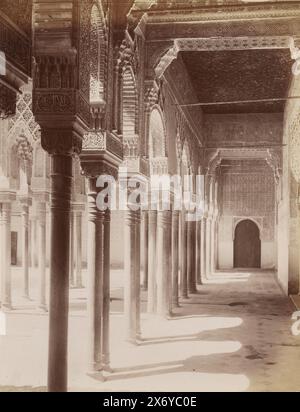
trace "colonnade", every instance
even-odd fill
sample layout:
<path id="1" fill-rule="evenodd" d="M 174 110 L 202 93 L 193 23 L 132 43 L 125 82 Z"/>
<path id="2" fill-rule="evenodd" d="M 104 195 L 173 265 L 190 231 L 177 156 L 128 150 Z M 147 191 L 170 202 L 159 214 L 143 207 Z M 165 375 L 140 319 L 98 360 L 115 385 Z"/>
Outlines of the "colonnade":
<path id="1" fill-rule="evenodd" d="M 49 258 L 47 255 L 47 223 L 49 195 L 45 193 L 41 193 L 36 197 L 18 198 L 15 192 L 10 192 L 0 204 L 0 217 L 1 261 L 1 283 L 0 287 L 1 291 L 0 298 L 1 306 L 2 310 L 9 310 L 16 308 L 13 304 L 13 295 L 11 267 L 12 237 L 12 211 L 15 203 L 20 205 L 21 232 L 20 243 L 21 241 L 21 262 L 23 298 L 30 300 L 32 286 L 30 272 L 30 268 L 36 269 L 38 274 L 38 295 L 37 308 L 43 311 L 47 311 L 47 282 L 46 274 Z M 71 287 L 82 288 L 82 217 L 85 207 L 83 204 L 73 205 L 72 214 L 72 229 L 74 226 L 74 233 L 72 237 L 74 241 L 73 246 L 70 250 L 70 257 L 74 262 L 72 273 L 72 277 Z M 2 192 L 1 197 L 5 196 Z"/>
<path id="2" fill-rule="evenodd" d="M 216 235 L 218 214 L 217 205 L 217 180 L 211 176 L 207 178 L 207 191 L 205 215 L 200 219 L 191 219 L 187 212 L 175 210 L 158 210 L 126 211 L 124 222 L 124 270 L 125 276 L 124 287 L 124 311 L 126 339 L 135 344 L 141 339 L 141 289 L 147 293 L 147 312 L 168 318 L 172 316 L 174 309 L 178 308 L 181 301 L 196 293 L 199 284 L 214 271 L 215 265 Z M 64 390 L 66 384 L 69 287 L 82 287 L 81 265 L 82 259 L 82 221 L 83 205 L 73 204 L 68 189 L 71 185 L 71 171 L 66 170 L 65 160 L 56 159 L 52 167 L 57 168 L 52 186 L 51 219 L 51 254 L 50 258 L 51 274 L 50 302 L 52 309 L 50 315 L 49 368 L 49 390 Z M 111 215 L 109 211 L 100 211 L 96 201 L 99 190 L 96 185 L 96 176 L 87 175 L 88 189 L 87 259 L 88 265 L 87 283 L 88 331 L 88 371 L 92 373 L 110 370 L 109 336 L 110 324 L 110 232 Z M 22 223 L 24 296 L 30 297 L 29 260 L 33 266 L 38 264 L 39 284 L 39 295 L 38 306 L 40 310 L 47 310 L 46 287 L 46 233 L 47 199 L 35 200 L 36 213 L 33 217 L 29 243 L 29 203 L 22 203 Z M 2 309 L 12 309 L 10 256 L 11 252 L 11 202 L 16 199 L 12 197 L 7 201 L 0 201 L 1 269 L 1 299 Z"/>

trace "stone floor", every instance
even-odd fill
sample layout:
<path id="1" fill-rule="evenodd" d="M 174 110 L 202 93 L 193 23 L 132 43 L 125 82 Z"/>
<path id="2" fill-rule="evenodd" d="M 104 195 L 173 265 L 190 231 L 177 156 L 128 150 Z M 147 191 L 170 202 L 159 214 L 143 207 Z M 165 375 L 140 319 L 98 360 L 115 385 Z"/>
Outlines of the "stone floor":
<path id="1" fill-rule="evenodd" d="M 113 271 L 112 276 L 111 353 L 113 373 L 107 374 L 105 383 L 101 382 L 99 376 L 90 377 L 85 374 L 86 356 L 86 308 L 85 289 L 71 291 L 70 305 L 69 360 L 69 385 L 71 391 L 259 391 L 300 391 L 300 337 L 294 337 L 291 332 L 293 307 L 289 299 L 283 295 L 271 272 L 252 272 L 218 273 L 199 288 L 199 292 L 176 309 L 172 320 L 164 320 L 142 313 L 142 326 L 143 340 L 140 345 L 134 346 L 124 341 L 124 332 L 122 292 L 123 272 Z M 47 340 L 48 315 L 36 312 L 36 290 L 32 287 L 32 302 L 25 301 L 21 296 L 21 272 L 17 268 L 13 273 L 15 310 L 7 316 L 7 336 L 0 337 L 0 391 L 44 391 L 46 386 Z M 36 283 L 36 273 L 32 272 L 32 284 Z M 145 294 L 142 309 L 145 311 Z"/>

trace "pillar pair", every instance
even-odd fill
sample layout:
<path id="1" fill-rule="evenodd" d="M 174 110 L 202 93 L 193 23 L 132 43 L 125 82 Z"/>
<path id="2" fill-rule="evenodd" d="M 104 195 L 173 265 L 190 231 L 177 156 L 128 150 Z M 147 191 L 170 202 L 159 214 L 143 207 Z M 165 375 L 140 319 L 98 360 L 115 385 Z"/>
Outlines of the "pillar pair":
<path id="1" fill-rule="evenodd" d="M 1 310 L 9 310 L 12 308 L 11 289 L 11 202 L 1 202 L 0 205 L 0 254 L 1 262 L 0 269 L 1 291 Z"/>
<path id="2" fill-rule="evenodd" d="M 148 304 L 147 308 L 149 313 L 157 313 L 160 315 L 168 317 L 172 312 L 172 306 L 178 306 L 178 229 L 179 216 L 177 212 L 172 212 L 167 210 L 163 211 L 158 211 L 152 210 L 147 213 L 149 213 L 149 231 L 148 262 L 148 273 L 149 277 L 148 288 Z"/>
<path id="3" fill-rule="evenodd" d="M 102 211 L 97 206 L 97 200 L 98 190 L 96 186 L 96 177 L 89 177 L 88 182 L 88 273 L 88 340 L 89 372 L 109 370 L 109 322 L 110 300 L 110 210 Z"/>
<path id="4" fill-rule="evenodd" d="M 128 210 L 125 213 L 124 250 L 124 268 L 125 272 L 124 287 L 124 311 L 125 319 L 126 337 L 128 341 L 135 343 L 140 340 L 141 336 L 140 313 L 141 310 L 140 305 L 140 292 L 141 288 L 140 267 L 140 233 L 141 213 L 140 211 Z"/>
<path id="5" fill-rule="evenodd" d="M 200 253 L 197 249 L 197 222 L 191 219 L 191 215 L 187 214 L 186 212 L 182 212 L 180 220 L 181 228 L 181 248 L 180 246 L 181 254 L 181 265 L 180 270 L 181 274 L 180 279 L 180 294 L 183 299 L 187 299 L 190 293 L 191 294 L 197 293 L 197 253 Z"/>

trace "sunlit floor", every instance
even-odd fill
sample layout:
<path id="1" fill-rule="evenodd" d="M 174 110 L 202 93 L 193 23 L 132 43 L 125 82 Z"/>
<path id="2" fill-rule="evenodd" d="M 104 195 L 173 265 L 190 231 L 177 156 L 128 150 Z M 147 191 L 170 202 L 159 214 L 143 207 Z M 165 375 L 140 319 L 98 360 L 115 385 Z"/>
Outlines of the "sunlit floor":
<path id="1" fill-rule="evenodd" d="M 172 320 L 163 320 L 142 312 L 142 331 L 143 339 L 140 345 L 134 346 L 124 341 L 124 331 L 122 291 L 123 272 L 112 271 L 111 359 L 112 373 L 106 374 L 106 381 L 102 383 L 99 376 L 86 376 L 86 289 L 71 290 L 69 352 L 69 385 L 71 391 L 232 391 L 285 391 L 300 390 L 300 337 L 294 337 L 291 332 L 293 307 L 288 298 L 283 295 L 271 272 L 249 272 L 218 273 L 198 289 L 198 294 L 181 303 L 181 307 L 175 310 Z M 45 390 L 47 371 L 47 337 L 48 315 L 36 312 L 36 289 L 31 287 L 32 301 L 28 302 L 21 298 L 22 292 L 21 283 L 22 275 L 20 269 L 13 270 L 15 310 L 7 316 L 7 336 L 0 337 L 0 390 Z M 32 284 L 36 283 L 37 272 L 32 271 Z M 146 295 L 143 293 L 143 311 L 145 307 Z"/>

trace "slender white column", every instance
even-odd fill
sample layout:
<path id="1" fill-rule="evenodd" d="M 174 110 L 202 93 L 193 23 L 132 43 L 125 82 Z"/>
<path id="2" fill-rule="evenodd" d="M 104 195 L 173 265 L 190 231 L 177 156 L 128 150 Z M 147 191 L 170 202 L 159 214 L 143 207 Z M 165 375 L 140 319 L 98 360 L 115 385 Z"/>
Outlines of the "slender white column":
<path id="1" fill-rule="evenodd" d="M 98 210 L 96 202 L 97 197 L 96 178 L 91 176 L 88 180 L 88 242 L 87 246 L 88 254 L 87 258 L 88 260 L 88 321 L 88 367 L 90 372 L 100 371 L 102 368 L 102 343 L 103 313 L 103 290 L 104 234 L 104 222 L 105 212 Z"/>
<path id="2" fill-rule="evenodd" d="M 33 216 L 31 220 L 31 233 L 30 237 L 31 261 L 31 267 L 34 268 L 38 265 L 37 252 L 36 231 L 36 216 Z"/>
<path id="3" fill-rule="evenodd" d="M 142 287 L 144 291 L 148 291 L 148 255 L 149 231 L 149 224 L 148 211 L 143 211 L 142 214 L 142 220 L 143 240 L 142 250 L 143 266 L 143 270 Z"/>
<path id="4" fill-rule="evenodd" d="M 29 291 L 29 207 L 28 198 L 21 201 L 22 212 L 21 217 L 22 215 L 22 260 L 23 280 L 23 296 L 28 300 L 30 296 Z"/>
<path id="5" fill-rule="evenodd" d="M 172 214 L 172 307 L 179 307 L 179 215 L 179 211 L 173 211 Z"/>
<path id="6" fill-rule="evenodd" d="M 187 227 L 186 214 L 182 211 L 181 218 L 181 240 L 180 238 L 181 244 L 181 260 L 180 281 L 180 294 L 181 298 L 186 299 L 188 298 L 188 288 L 187 267 Z"/>
<path id="7" fill-rule="evenodd" d="M 70 286 L 73 287 L 75 286 L 74 271 L 74 228 L 75 230 L 74 226 L 75 214 L 73 210 L 72 209 L 70 216 L 70 249 L 69 260 L 70 258 L 69 267 L 70 272 L 69 274 L 70 282 Z"/>
<path id="8" fill-rule="evenodd" d="M 156 245 L 157 223 L 157 211 L 152 210 L 148 212 L 149 225 L 149 229 L 148 258 L 148 294 L 147 309 L 149 313 L 156 313 Z"/>
<path id="9" fill-rule="evenodd" d="M 201 222 L 201 281 L 202 283 L 205 278 L 206 274 L 206 218 L 203 218 Z"/>
<path id="10" fill-rule="evenodd" d="M 125 214 L 124 246 L 124 267 L 125 271 L 124 290 L 124 310 L 126 334 L 127 340 L 134 343 L 140 338 L 139 321 L 138 319 L 139 315 L 139 293 L 140 293 L 137 280 L 137 264 L 139 261 L 139 257 L 137 258 L 138 251 L 136 222 L 137 216 L 137 212 L 128 209 Z"/>
<path id="11" fill-rule="evenodd" d="M 38 308 L 44 311 L 48 310 L 47 309 L 46 298 L 46 203 L 42 202 L 37 205 L 38 221 L 38 239 L 39 251 L 38 249 L 39 257 L 39 264 L 38 268 L 39 280 L 39 303 Z"/>
<path id="12" fill-rule="evenodd" d="M 81 211 L 77 211 L 76 210 L 74 220 L 75 218 L 75 225 L 74 232 L 75 230 L 74 243 L 74 248 L 75 254 L 74 258 L 75 262 L 75 284 L 76 288 L 82 288 L 82 234 L 82 213 Z"/>
<path id="13" fill-rule="evenodd" d="M 196 293 L 197 292 L 196 283 L 196 274 L 195 265 L 196 261 L 195 256 L 195 222 L 193 221 L 188 221 L 187 224 L 187 266 L 188 288 L 188 292 L 192 294 Z"/>
<path id="14" fill-rule="evenodd" d="M 0 228 L 1 250 L 1 263 L 0 267 L 1 279 L 1 306 L 2 310 L 8 310 L 12 309 L 11 284 L 11 203 L 0 203 Z"/>
<path id="15" fill-rule="evenodd" d="M 109 210 L 106 210 L 104 218 L 104 258 L 103 281 L 103 306 L 102 339 L 102 368 L 106 371 L 110 371 L 110 230 L 111 214 Z"/>
<path id="16" fill-rule="evenodd" d="M 157 228 L 157 314 L 167 317 L 171 315 L 172 288 L 171 275 L 171 211 L 158 211 Z"/>
<path id="17" fill-rule="evenodd" d="M 135 272 L 136 292 L 136 340 L 141 339 L 141 266 L 140 262 L 141 250 L 141 212 L 137 210 L 136 214 L 135 225 L 136 245 L 135 249 L 136 249 L 135 259 L 136 259 L 135 267 L 136 273 Z"/>
<path id="18" fill-rule="evenodd" d="M 211 218 L 208 217 L 206 220 L 206 276 L 208 277 L 211 273 Z"/>
<path id="19" fill-rule="evenodd" d="M 201 220 L 200 220 L 196 222 L 196 278 L 197 282 L 199 285 L 202 284 L 201 275 L 201 229 L 202 231 L 201 224 Z"/>

